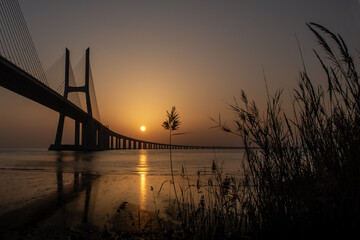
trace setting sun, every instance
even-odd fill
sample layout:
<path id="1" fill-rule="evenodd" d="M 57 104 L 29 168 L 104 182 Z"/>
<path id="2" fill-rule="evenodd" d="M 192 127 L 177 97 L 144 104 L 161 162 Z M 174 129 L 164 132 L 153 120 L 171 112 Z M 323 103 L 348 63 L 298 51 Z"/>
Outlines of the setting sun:
<path id="1" fill-rule="evenodd" d="M 141 126 L 140 129 L 143 133 L 146 129 L 146 127 L 145 126 Z"/>

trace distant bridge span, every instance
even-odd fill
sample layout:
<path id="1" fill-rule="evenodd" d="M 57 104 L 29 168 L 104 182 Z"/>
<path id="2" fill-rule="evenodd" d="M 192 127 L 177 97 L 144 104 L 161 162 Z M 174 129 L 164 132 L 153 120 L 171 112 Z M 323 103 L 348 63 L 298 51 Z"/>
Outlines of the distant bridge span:
<path id="1" fill-rule="evenodd" d="M 14 64 L 0 56 L 0 86 L 32 100 L 53 110 L 63 115 L 75 120 L 75 145 L 67 145 L 61 144 L 62 130 L 58 128 L 55 144 L 50 145 L 50 150 L 81 150 L 85 151 L 94 150 L 123 149 L 166 149 L 171 148 L 169 144 L 158 143 L 140 140 L 122 135 L 115 132 L 106 127 L 101 123 L 67 99 Z M 177 145 L 171 145 L 175 149 L 199 149 L 220 148 L 233 149 L 238 147 L 193 146 Z M 80 126 L 81 125 L 82 133 L 80 137 Z M 60 120 L 58 125 L 61 125 Z"/>

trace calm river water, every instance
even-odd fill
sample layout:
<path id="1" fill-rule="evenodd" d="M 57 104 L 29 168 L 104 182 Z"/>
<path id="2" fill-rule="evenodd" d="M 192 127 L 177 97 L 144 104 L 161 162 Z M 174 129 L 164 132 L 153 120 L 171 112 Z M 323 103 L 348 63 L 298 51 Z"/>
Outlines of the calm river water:
<path id="1" fill-rule="evenodd" d="M 159 208 L 166 206 L 171 193 L 168 182 L 170 178 L 169 150 L 118 150 L 95 152 L 56 152 L 43 149 L 0 149 L 0 227 L 3 232 L 13 228 L 19 228 L 23 224 L 35 221 L 50 224 L 60 223 L 70 227 L 84 221 L 101 227 L 124 201 L 143 210 L 154 211 L 154 200 Z M 208 172 L 214 159 L 223 166 L 223 172 L 233 175 L 239 174 L 243 154 L 243 150 L 173 150 L 173 161 L 175 174 L 179 175 L 184 165 L 189 176 L 195 178 L 198 171 Z M 163 187 L 160 195 L 156 194 L 161 187 Z"/>

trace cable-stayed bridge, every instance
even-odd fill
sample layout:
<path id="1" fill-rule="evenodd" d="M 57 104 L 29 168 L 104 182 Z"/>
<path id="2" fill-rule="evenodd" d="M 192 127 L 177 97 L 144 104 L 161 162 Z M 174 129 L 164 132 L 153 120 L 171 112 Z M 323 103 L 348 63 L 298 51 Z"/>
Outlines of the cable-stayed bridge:
<path id="1" fill-rule="evenodd" d="M 101 123 L 95 92 L 90 62 L 90 49 L 87 49 L 85 55 L 81 61 L 73 68 L 70 60 L 70 51 L 66 49 L 65 54 L 45 72 L 42 67 L 28 28 L 25 20 L 22 14 L 19 4 L 16 0 L 0 0 L 0 85 L 5 88 L 45 106 L 55 111 L 59 112 L 59 120 L 54 144 L 50 145 L 49 150 L 81 150 L 85 151 L 92 150 L 123 149 L 165 149 L 171 147 L 175 149 L 214 148 L 237 148 L 235 147 L 222 147 L 171 145 L 160 143 L 145 141 L 122 135 L 113 131 Z M 65 117 L 69 117 L 75 121 L 74 134 L 74 145 L 66 145 L 62 144 L 62 139 Z M 86 98 L 79 98 L 79 92 L 84 94 Z"/>

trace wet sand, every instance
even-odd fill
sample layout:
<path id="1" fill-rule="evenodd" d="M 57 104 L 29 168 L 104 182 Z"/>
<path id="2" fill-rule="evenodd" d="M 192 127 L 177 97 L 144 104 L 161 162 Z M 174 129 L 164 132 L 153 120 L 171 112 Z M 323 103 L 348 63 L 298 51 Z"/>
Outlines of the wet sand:
<path id="1" fill-rule="evenodd" d="M 139 176 L 106 175 L 102 176 L 87 173 L 83 173 L 78 175 L 77 183 L 72 182 L 65 185 L 58 183 L 58 189 L 38 200 L 32 202 L 18 209 L 10 211 L 0 215 L 0 239 L 66 239 L 70 237 L 78 239 L 112 239 L 115 235 L 124 238 L 134 239 L 136 237 L 150 235 L 158 230 L 158 224 L 160 219 L 156 216 L 154 211 L 146 210 L 144 203 L 145 196 L 140 197 L 136 195 L 134 197 L 133 191 L 139 190 L 128 184 L 128 188 L 122 187 L 119 192 L 114 189 L 119 183 L 125 183 L 134 182 Z M 138 204 L 122 200 L 135 199 L 139 199 Z M 135 184 L 144 187 L 140 177 L 140 182 Z"/>

